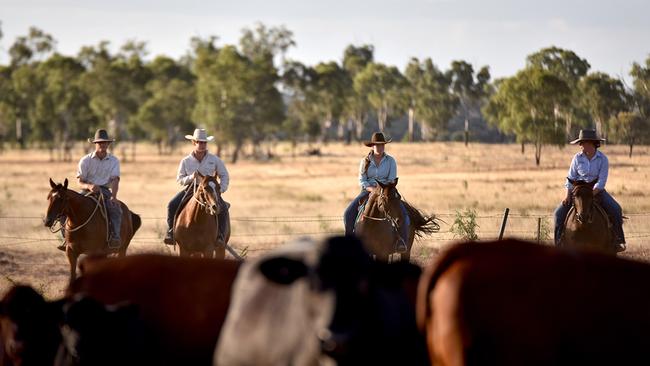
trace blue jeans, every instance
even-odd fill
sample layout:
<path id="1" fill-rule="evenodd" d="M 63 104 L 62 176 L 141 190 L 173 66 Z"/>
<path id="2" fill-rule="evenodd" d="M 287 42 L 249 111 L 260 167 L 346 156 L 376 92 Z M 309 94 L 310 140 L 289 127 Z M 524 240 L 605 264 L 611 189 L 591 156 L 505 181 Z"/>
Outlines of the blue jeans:
<path id="1" fill-rule="evenodd" d="M 607 191 L 601 191 L 598 195 L 602 207 L 610 217 L 612 221 L 612 225 L 615 237 L 614 239 L 616 243 L 626 243 L 622 226 L 623 223 L 621 206 L 619 205 Z M 555 217 L 555 234 L 554 241 L 557 246 L 564 229 L 564 221 L 565 221 L 571 206 L 565 206 L 560 204 L 555 211 L 554 215 Z"/>
<path id="2" fill-rule="evenodd" d="M 122 211 L 120 203 L 113 203 L 110 199 L 112 195 L 111 191 L 105 187 L 101 187 L 100 191 L 104 199 L 105 204 L 107 209 L 110 223 L 109 228 L 110 234 L 110 238 L 116 240 L 120 241 L 120 231 L 121 227 Z M 80 193 L 85 195 L 91 191 L 85 189 L 80 191 Z"/>
<path id="3" fill-rule="evenodd" d="M 345 235 L 352 235 L 354 231 L 355 222 L 358 215 L 358 208 L 360 200 L 368 196 L 370 192 L 364 190 L 359 193 L 359 195 L 353 199 L 346 209 L 343 217 L 344 221 L 345 231 Z M 402 213 L 404 220 L 400 225 L 400 235 L 404 242 L 404 243 L 408 243 L 408 229 L 410 225 L 410 217 L 403 202 L 400 202 Z"/>

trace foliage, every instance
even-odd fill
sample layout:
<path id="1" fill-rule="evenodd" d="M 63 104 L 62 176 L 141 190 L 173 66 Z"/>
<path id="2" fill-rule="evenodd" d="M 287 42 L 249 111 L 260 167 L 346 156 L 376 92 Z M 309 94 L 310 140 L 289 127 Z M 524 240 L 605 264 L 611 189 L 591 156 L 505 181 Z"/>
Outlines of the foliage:
<path id="1" fill-rule="evenodd" d="M 479 239 L 476 231 L 479 227 L 476 221 L 477 215 L 475 209 L 467 209 L 463 212 L 458 211 L 460 210 L 456 210 L 455 214 L 455 218 L 453 223 L 449 231 L 454 234 L 454 237 L 457 237 L 463 240 L 471 241 L 475 241 Z"/>
<path id="2" fill-rule="evenodd" d="M 405 92 L 408 82 L 396 67 L 392 66 L 388 66 L 380 63 L 369 63 L 364 69 L 355 76 L 353 83 L 355 92 L 359 95 L 366 95 L 370 106 L 376 110 L 380 131 L 384 131 L 390 115 L 396 115 L 401 113 L 408 107 L 408 99 Z"/>

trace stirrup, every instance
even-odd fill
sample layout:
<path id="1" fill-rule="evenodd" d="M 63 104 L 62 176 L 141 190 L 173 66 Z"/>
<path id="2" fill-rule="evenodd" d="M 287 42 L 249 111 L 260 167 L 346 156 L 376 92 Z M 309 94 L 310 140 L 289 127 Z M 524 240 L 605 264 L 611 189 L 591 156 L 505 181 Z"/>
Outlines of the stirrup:
<path id="1" fill-rule="evenodd" d="M 67 244 L 64 240 L 64 242 L 57 246 L 56 248 L 60 250 L 65 252 L 67 247 Z"/>
<path id="2" fill-rule="evenodd" d="M 404 253 L 408 251 L 408 248 L 406 244 L 402 238 L 400 236 L 396 243 L 396 252 L 400 253 Z"/>
<path id="3" fill-rule="evenodd" d="M 169 245 L 174 245 L 175 243 L 175 242 L 172 231 L 168 231 L 164 239 L 163 238 L 163 243 Z"/>

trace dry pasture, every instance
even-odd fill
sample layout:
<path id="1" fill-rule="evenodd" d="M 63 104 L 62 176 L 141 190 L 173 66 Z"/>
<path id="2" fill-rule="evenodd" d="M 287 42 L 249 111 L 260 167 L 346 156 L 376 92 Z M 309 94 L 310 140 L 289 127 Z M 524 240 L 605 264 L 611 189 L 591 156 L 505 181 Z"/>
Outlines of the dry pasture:
<path id="1" fill-rule="evenodd" d="M 552 212 L 565 193 L 563 182 L 571 159 L 578 147 L 544 147 L 541 167 L 535 167 L 531 146 L 523 156 L 518 145 L 449 143 L 391 143 L 386 150 L 398 160 L 399 189 L 405 199 L 424 211 L 437 213 L 443 221 L 441 232 L 415 244 L 412 257 L 422 263 L 427 262 L 440 248 L 453 242 L 454 237 L 449 231 L 456 210 L 475 209 L 478 216 L 478 238 L 489 239 L 497 236 L 503 210 L 509 206 L 511 215 L 506 230 L 506 237 L 536 238 L 538 218 L 542 218 L 542 231 L 552 230 Z M 298 156 L 292 157 L 290 145 L 280 144 L 273 147 L 276 157 L 268 161 L 241 160 L 235 164 L 226 163 L 231 177 L 231 185 L 224 198 L 231 203 L 232 232 L 231 245 L 240 250 L 247 248 L 249 257 L 279 245 L 297 235 L 328 235 L 342 232 L 342 213 L 347 204 L 358 192 L 357 172 L 360 160 L 369 149 L 359 144 L 347 145 L 332 143 L 320 148 L 324 156 L 306 156 L 306 145 L 297 146 Z M 58 238 L 42 225 L 50 177 L 58 183 L 67 177 L 76 190 L 76 162 L 50 162 L 47 150 L 5 150 L 0 157 L 0 294 L 14 282 L 29 283 L 51 298 L 60 295 L 66 283 L 68 267 L 65 255 L 55 248 Z M 122 161 L 122 178 L 118 197 L 143 218 L 143 225 L 131 243 L 129 253 L 154 252 L 178 255 L 162 243 L 167 202 L 180 187 L 174 182 L 178 161 L 192 149 L 188 143 L 172 155 L 159 156 L 153 146 L 138 146 L 137 161 L 124 160 L 119 147 L 116 151 Z M 621 204 L 628 219 L 625 225 L 629 246 L 625 256 L 643 260 L 650 260 L 650 247 L 645 244 L 650 236 L 650 201 L 646 192 L 650 166 L 649 147 L 636 147 L 634 156 L 629 159 L 627 146 L 607 146 L 601 148 L 610 159 L 610 174 L 607 189 Z M 73 151 L 80 157 L 85 146 L 81 144 Z"/>

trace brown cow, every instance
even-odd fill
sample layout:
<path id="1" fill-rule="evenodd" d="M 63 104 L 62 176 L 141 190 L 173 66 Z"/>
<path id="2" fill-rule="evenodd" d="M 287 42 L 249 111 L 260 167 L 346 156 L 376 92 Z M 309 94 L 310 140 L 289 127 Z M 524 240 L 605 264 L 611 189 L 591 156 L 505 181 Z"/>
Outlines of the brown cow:
<path id="1" fill-rule="evenodd" d="M 230 301 L 231 287 L 239 268 L 240 263 L 236 261 L 193 258 L 183 258 L 149 254 L 129 256 L 122 258 L 98 259 L 94 258 L 84 261 L 81 268 L 83 275 L 69 286 L 67 296 L 83 294 L 91 297 L 105 304 L 127 302 L 138 306 L 142 320 L 147 328 L 155 334 L 165 361 L 170 365 L 211 365 L 212 357 Z"/>
<path id="2" fill-rule="evenodd" d="M 514 239 L 501 242 L 475 243 L 461 244 L 449 250 L 422 276 L 418 291 L 418 324 L 426 333 L 431 362 L 440 365 L 562 365 L 595 364 L 599 365 L 650 364 L 650 265 L 596 253 L 563 251 Z"/>

